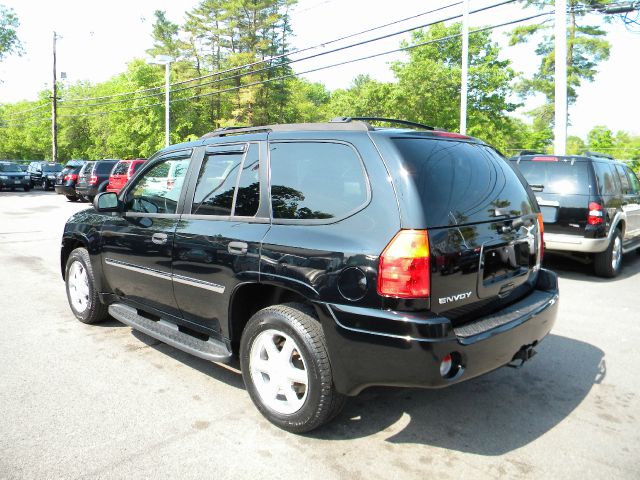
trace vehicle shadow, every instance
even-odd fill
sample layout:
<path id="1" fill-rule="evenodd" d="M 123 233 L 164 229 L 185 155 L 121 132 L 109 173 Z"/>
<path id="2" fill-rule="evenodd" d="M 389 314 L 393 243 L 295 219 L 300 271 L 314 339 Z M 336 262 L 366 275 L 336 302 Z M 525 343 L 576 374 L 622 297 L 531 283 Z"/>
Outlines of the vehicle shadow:
<path id="1" fill-rule="evenodd" d="M 58 194 L 54 191 L 44 191 L 40 189 L 32 189 L 26 192 L 21 189 L 21 190 L 12 191 L 8 190 L 0 190 L 0 197 L 5 196 L 23 197 L 32 196 L 57 196 Z M 59 195 L 63 198 L 65 196 Z"/>
<path id="2" fill-rule="evenodd" d="M 640 273 L 640 256 L 634 252 L 626 253 L 622 258 L 622 268 L 620 274 L 614 278 L 603 278 L 595 275 L 592 261 L 586 262 L 569 256 L 547 253 L 545 253 L 544 263 L 544 267 L 556 272 L 560 277 L 580 281 L 584 281 L 606 283 L 619 281 L 633 276 Z"/>
<path id="3" fill-rule="evenodd" d="M 168 356 L 177 361 L 206 375 L 217 381 L 220 381 L 232 387 L 243 389 L 245 388 L 239 369 L 239 363 L 234 360 L 229 365 L 218 364 L 199 358 L 175 348 L 143 333 L 132 329 L 132 334 L 135 338 L 161 353 Z"/>
<path id="4" fill-rule="evenodd" d="M 592 345 L 557 335 L 549 335 L 538 348 L 539 354 L 520 370 L 503 368 L 484 376 L 441 390 L 382 388 L 371 388 L 349 401 L 345 409 L 332 423 L 308 436 L 316 439 L 339 440 L 366 437 L 380 432 L 397 430 L 396 424 L 406 422 L 400 431 L 389 436 L 386 441 L 399 444 L 408 443 L 422 444 L 464 452 L 490 456 L 500 455 L 519 448 L 532 442 L 564 420 L 586 397 L 594 384 L 601 382 L 606 374 L 606 366 L 603 352 Z"/>

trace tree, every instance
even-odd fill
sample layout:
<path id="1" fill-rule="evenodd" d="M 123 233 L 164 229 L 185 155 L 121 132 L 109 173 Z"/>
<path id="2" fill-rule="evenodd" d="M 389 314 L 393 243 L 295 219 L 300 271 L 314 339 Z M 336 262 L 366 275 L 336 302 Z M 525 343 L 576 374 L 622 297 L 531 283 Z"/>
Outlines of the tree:
<path id="1" fill-rule="evenodd" d="M 17 29 L 19 26 L 19 19 L 13 10 L 0 5 L 0 62 L 7 56 L 13 53 L 20 55 L 23 53 L 22 45 L 17 35 Z"/>
<path id="2" fill-rule="evenodd" d="M 609 58 L 610 44 L 606 39 L 606 31 L 596 25 L 587 25 L 585 16 L 590 2 L 575 0 L 568 0 L 569 16 L 567 47 L 567 92 L 569 105 L 575 103 L 577 96 L 577 89 L 583 81 L 593 81 L 597 72 L 597 66 L 603 61 Z M 538 24 L 517 27 L 511 32 L 510 45 L 514 45 L 524 43 L 541 34 L 542 36 L 534 52 L 541 58 L 538 68 L 531 78 L 522 78 L 515 89 L 524 97 L 536 94 L 543 94 L 546 103 L 531 112 L 532 116 L 553 126 L 554 117 L 555 79 L 555 37 L 552 33 L 553 24 L 550 18 Z M 520 0 L 528 7 L 532 6 L 539 9 L 546 7 L 555 2 L 546 0 Z"/>
<path id="3" fill-rule="evenodd" d="M 587 134 L 587 141 L 589 150 L 601 153 L 609 153 L 612 149 L 614 145 L 614 140 L 613 135 L 610 129 L 604 126 L 596 126 Z"/>

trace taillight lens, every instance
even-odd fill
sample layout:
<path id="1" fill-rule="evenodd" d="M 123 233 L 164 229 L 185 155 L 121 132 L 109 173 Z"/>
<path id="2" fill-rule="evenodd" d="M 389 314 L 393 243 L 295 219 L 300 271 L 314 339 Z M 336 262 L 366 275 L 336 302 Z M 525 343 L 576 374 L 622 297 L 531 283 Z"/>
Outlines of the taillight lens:
<path id="1" fill-rule="evenodd" d="M 428 234 L 426 230 L 401 230 L 386 247 L 380 257 L 378 276 L 378 293 L 383 296 L 405 298 L 428 297 L 430 293 L 430 267 Z"/>
<path id="2" fill-rule="evenodd" d="M 91 175 L 90 179 L 89 184 L 94 185 L 97 183 L 98 179 L 99 178 L 95 175 Z"/>
<path id="3" fill-rule="evenodd" d="M 558 162 L 558 158 L 554 156 L 537 156 L 532 158 L 532 161 L 547 162 Z"/>
<path id="4" fill-rule="evenodd" d="M 537 213 L 538 225 L 538 229 L 540 237 L 540 244 L 539 248 L 540 254 L 540 262 L 542 262 L 544 254 L 544 228 L 543 217 L 541 213 Z"/>
<path id="5" fill-rule="evenodd" d="M 589 202 L 588 207 L 589 213 L 588 211 L 588 216 L 587 221 L 589 225 L 596 225 L 604 223 L 604 214 L 602 206 L 596 202 Z"/>

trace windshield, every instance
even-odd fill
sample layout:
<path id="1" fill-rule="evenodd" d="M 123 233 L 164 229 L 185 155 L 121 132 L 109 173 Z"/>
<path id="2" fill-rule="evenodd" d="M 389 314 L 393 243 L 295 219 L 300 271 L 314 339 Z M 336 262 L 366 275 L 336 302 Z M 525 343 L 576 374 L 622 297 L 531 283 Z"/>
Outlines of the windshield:
<path id="1" fill-rule="evenodd" d="M 20 173 L 23 171 L 15 164 L 0 164 L 0 172 L 9 173 Z"/>
<path id="2" fill-rule="evenodd" d="M 42 171 L 45 172 L 60 172 L 63 168 L 61 164 L 48 164 L 42 166 Z"/>
<path id="3" fill-rule="evenodd" d="M 420 198 L 427 226 L 431 228 L 489 221 L 499 218 L 519 216 L 532 213 L 533 207 L 527 191 L 518 177 L 508 163 L 489 147 L 473 143 L 412 138 L 394 138 L 393 141 L 403 158 L 404 170 L 400 175 L 413 184 Z"/>

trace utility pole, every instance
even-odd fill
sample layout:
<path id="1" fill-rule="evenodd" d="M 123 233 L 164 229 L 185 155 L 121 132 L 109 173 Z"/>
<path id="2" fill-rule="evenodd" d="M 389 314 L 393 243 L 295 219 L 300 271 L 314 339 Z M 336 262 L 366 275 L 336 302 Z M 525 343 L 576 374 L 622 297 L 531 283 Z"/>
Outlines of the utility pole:
<path id="1" fill-rule="evenodd" d="M 567 6 L 567 0 L 556 0 L 555 7 L 555 96 L 554 151 L 554 155 L 566 155 L 567 122 L 568 109 L 567 98 L 567 28 L 566 24 Z"/>
<path id="2" fill-rule="evenodd" d="M 468 85 L 467 79 L 468 75 L 469 40 L 469 0 L 464 0 L 463 5 L 462 47 L 462 56 L 461 79 L 461 94 L 460 117 L 460 133 L 466 136 L 467 116 L 467 107 Z"/>
<path id="3" fill-rule="evenodd" d="M 57 36 L 55 30 L 53 33 L 53 72 L 52 95 L 52 118 L 51 116 L 52 124 L 52 156 L 53 162 L 58 162 L 57 141 L 57 79 L 56 56 L 56 44 Z"/>

